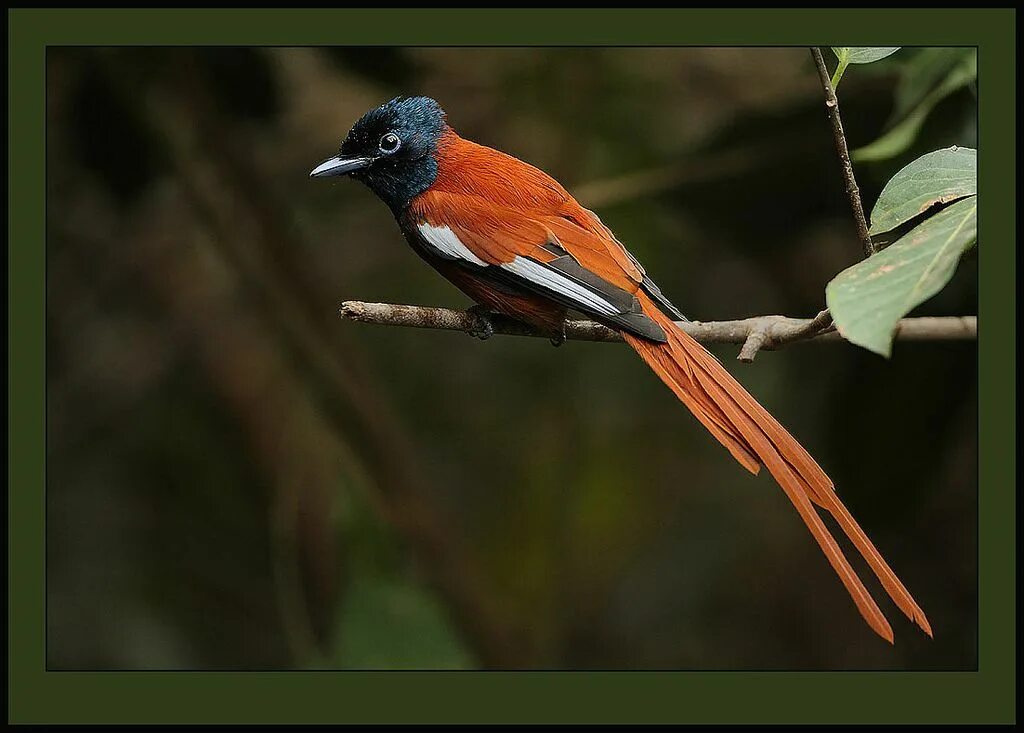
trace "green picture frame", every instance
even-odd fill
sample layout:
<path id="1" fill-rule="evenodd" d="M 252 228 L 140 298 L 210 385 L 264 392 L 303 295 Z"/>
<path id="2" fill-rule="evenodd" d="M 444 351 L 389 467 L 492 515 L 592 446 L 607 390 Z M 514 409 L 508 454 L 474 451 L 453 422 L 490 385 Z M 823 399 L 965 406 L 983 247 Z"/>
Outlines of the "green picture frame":
<path id="1" fill-rule="evenodd" d="M 1015 365 L 1016 158 L 1015 11 L 1010 9 L 887 10 L 661 9 L 319 9 L 75 9 L 13 9 L 8 11 L 9 207 L 9 518 L 9 721 L 13 723 L 812 723 L 1014 723 L 1016 686 Z M 969 45 L 979 47 L 980 186 L 985 192 L 979 219 L 986 245 L 979 259 L 979 465 L 979 668 L 971 672 L 244 672 L 52 672 L 45 669 L 45 215 L 45 67 L 47 46 L 64 45 L 820 45 Z"/>

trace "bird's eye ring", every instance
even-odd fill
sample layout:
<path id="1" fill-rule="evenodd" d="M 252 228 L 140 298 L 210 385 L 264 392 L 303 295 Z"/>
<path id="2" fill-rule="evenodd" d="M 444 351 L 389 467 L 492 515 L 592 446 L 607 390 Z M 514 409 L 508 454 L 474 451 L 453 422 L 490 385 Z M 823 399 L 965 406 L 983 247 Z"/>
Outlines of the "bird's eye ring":
<path id="1" fill-rule="evenodd" d="M 389 132 L 382 136 L 379 142 L 379 150 L 385 154 L 394 154 L 401 146 L 402 141 L 395 133 Z"/>

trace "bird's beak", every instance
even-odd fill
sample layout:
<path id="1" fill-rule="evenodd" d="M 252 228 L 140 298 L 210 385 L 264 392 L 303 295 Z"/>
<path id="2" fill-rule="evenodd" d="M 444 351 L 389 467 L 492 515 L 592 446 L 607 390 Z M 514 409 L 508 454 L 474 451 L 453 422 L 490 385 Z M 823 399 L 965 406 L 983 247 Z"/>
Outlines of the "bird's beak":
<path id="1" fill-rule="evenodd" d="M 335 156 L 324 161 L 312 170 L 309 175 L 311 177 L 320 177 L 339 176 L 351 173 L 365 168 L 372 162 L 372 158 L 366 157 L 347 157 Z"/>

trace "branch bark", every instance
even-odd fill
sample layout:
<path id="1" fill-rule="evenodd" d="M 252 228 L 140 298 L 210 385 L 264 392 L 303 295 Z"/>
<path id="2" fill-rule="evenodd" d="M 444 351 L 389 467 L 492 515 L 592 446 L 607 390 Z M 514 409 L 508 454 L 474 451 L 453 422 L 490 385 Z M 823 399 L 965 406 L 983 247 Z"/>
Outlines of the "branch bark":
<path id="1" fill-rule="evenodd" d="M 791 343 L 810 340 L 841 341 L 841 336 L 835 331 L 827 311 L 823 311 L 810 320 L 774 315 L 767 315 L 738 320 L 711 322 L 677 322 L 678 326 L 701 343 L 742 344 L 738 360 L 751 363 L 759 350 L 773 350 Z M 481 331 L 480 316 L 473 312 L 436 307 L 345 301 L 340 304 L 339 315 L 344 319 L 371 324 L 457 331 L 477 336 Z M 895 339 L 921 341 L 956 340 L 975 340 L 977 332 L 977 319 L 973 316 L 958 317 L 927 317 L 902 319 L 897 326 Z M 566 320 L 566 339 L 571 340 L 602 342 L 621 342 L 623 337 L 616 331 L 592 320 Z M 488 316 L 494 334 L 548 338 L 545 334 L 522 322 L 499 314 Z"/>
<path id="2" fill-rule="evenodd" d="M 838 101 L 822 54 L 818 47 L 811 47 L 810 51 L 816 67 L 825 97 L 825 104 L 831 124 L 837 152 L 839 156 L 847 195 L 865 258 L 878 251 L 871 239 L 849 153 L 840 114 Z"/>

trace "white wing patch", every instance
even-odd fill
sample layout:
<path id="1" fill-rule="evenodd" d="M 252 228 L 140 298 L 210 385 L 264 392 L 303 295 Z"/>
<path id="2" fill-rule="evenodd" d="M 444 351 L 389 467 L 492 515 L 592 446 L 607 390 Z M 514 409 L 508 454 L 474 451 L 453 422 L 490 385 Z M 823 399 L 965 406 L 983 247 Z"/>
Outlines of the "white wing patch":
<path id="1" fill-rule="evenodd" d="M 501 264 L 500 267 L 520 277 L 586 306 L 600 313 L 611 316 L 620 314 L 620 310 L 585 286 L 566 276 L 531 259 L 517 256 L 510 262 Z"/>
<path id="2" fill-rule="evenodd" d="M 587 307 L 599 313 L 610 316 L 619 315 L 621 310 L 590 289 L 576 281 L 532 259 L 517 256 L 511 262 L 499 264 L 499 267 L 517 276 Z M 485 268 L 488 264 L 479 258 L 461 242 L 456 234 L 447 226 L 433 226 L 424 222 L 417 226 L 418 231 L 427 243 L 439 254 L 449 259 L 462 260 Z"/>
<path id="3" fill-rule="evenodd" d="M 461 259 L 480 266 L 487 266 L 487 263 L 480 259 L 460 241 L 456 234 L 448 226 L 440 226 L 436 227 L 426 223 L 420 223 L 417 228 L 419 232 L 428 243 L 443 256 L 449 259 Z"/>

